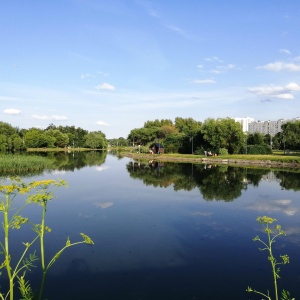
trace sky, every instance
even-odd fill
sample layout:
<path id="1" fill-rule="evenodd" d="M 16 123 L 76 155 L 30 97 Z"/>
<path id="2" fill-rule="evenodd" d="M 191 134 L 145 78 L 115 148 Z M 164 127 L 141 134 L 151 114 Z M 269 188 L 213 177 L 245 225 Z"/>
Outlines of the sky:
<path id="1" fill-rule="evenodd" d="M 80 127 L 89 131 L 102 131 L 108 139 L 127 136 L 133 128 L 142 128 L 145 122 L 157 119 L 170 119 L 174 122 L 176 117 L 189 118 L 203 122 L 208 118 L 249 117 L 259 120 L 293 119 L 300 116 L 300 0 L 245 0 L 241 1 L 225 0 L 55 0 L 48 1 L 18 0 L 2 1 L 0 3 L 0 120 L 20 129 L 36 127 L 45 129 L 49 124 Z"/>

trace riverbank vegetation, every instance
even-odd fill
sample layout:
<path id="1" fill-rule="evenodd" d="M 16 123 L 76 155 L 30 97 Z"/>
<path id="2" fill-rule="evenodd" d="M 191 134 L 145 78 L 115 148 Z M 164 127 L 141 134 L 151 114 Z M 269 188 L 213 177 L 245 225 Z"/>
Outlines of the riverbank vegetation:
<path id="1" fill-rule="evenodd" d="M 267 216 L 257 217 L 257 222 L 262 225 L 264 233 L 267 235 L 267 239 L 263 240 L 258 236 L 252 239 L 259 242 L 263 245 L 263 248 L 259 248 L 260 251 L 267 251 L 268 255 L 268 261 L 270 262 L 272 271 L 273 278 L 273 282 L 274 298 L 270 296 L 270 291 L 264 292 L 259 291 L 252 288 L 248 286 L 246 290 L 248 292 L 252 292 L 262 296 L 269 300 L 275 299 L 276 300 L 295 300 L 295 298 L 291 298 L 290 293 L 284 289 L 280 292 L 278 285 L 278 279 L 280 278 L 279 274 L 280 270 L 280 266 L 284 265 L 289 263 L 289 256 L 286 254 L 282 255 L 281 253 L 277 259 L 274 255 L 273 245 L 276 241 L 279 236 L 284 236 L 287 234 L 281 229 L 281 225 L 278 224 L 272 228 L 272 224 L 278 221 L 275 219 Z"/>
<path id="2" fill-rule="evenodd" d="M 26 150 L 28 148 L 81 148 L 85 147 L 90 149 L 101 148 L 103 149 L 107 147 L 107 142 L 105 134 L 100 131 L 90 132 L 79 127 L 71 126 L 60 126 L 56 127 L 55 125 L 51 124 L 44 130 L 38 128 L 20 129 L 4 122 L 0 122 L 0 152 L 4 153 L 7 152 L 18 152 Z"/>
<path id="3" fill-rule="evenodd" d="M 45 170 L 50 169 L 52 165 L 51 160 L 45 157 L 39 156 L 23 155 L 15 154 L 0 154 L 0 175 L 3 176 L 8 174 L 23 175 L 29 174 L 35 172 L 41 172 Z"/>
<path id="4" fill-rule="evenodd" d="M 88 235 L 80 233 L 82 241 L 72 242 L 68 236 L 65 244 L 60 250 L 53 254 L 52 258 L 47 263 L 46 258 L 47 247 L 45 241 L 45 233 L 52 231 L 46 224 L 46 218 L 47 206 L 53 198 L 53 193 L 52 189 L 56 187 L 66 186 L 65 181 L 46 180 L 38 181 L 34 181 L 28 184 L 18 178 L 14 178 L 4 185 L 0 184 L 0 215 L 2 215 L 2 222 L 3 226 L 2 231 L 3 234 L 0 240 L 1 256 L 1 268 L 6 272 L 8 284 L 8 291 L 3 291 L 3 287 L 1 284 L 0 299 L 2 300 L 6 299 L 15 300 L 19 290 L 22 299 L 31 300 L 35 299 L 39 300 L 43 299 L 43 294 L 47 272 L 67 248 L 80 244 L 86 244 L 93 245 L 94 243 Z M 26 224 L 31 224 L 33 234 L 31 240 L 27 241 L 20 241 L 23 245 L 20 257 L 17 257 L 16 253 L 12 251 L 13 245 L 11 236 L 13 231 L 21 229 Z M 32 287 L 28 277 L 32 269 L 38 266 L 37 260 L 39 262 L 42 275 L 39 291 Z M 29 205 L 38 205 L 41 209 L 41 215 L 35 221 L 21 215 Z M 26 200 L 21 204 L 16 201 L 16 197 L 20 195 L 26 195 Z M 40 249 L 39 253 L 36 249 Z"/>
<path id="5" fill-rule="evenodd" d="M 108 147 L 132 147 L 137 152 L 141 152 L 145 153 L 149 152 L 149 147 L 154 144 L 160 145 L 164 149 L 164 153 L 172 153 L 202 155 L 209 153 L 220 155 L 233 155 L 238 154 L 253 155 L 257 154 L 270 155 L 276 149 L 283 151 L 288 154 L 292 151 L 296 151 L 300 149 L 300 121 L 287 122 L 282 126 L 281 131 L 274 135 L 257 133 L 250 134 L 246 132 L 243 132 L 241 124 L 230 118 L 215 119 L 209 118 L 202 122 L 197 121 L 191 118 L 186 118 L 176 117 L 174 122 L 169 119 L 164 119 L 145 122 L 143 127 L 132 129 L 126 138 L 122 137 L 107 140 L 105 134 L 100 131 L 96 131 L 90 132 L 79 127 L 71 126 L 56 126 L 51 124 L 44 130 L 36 128 L 24 129 L 14 128 L 9 123 L 0 122 L 0 152 L 19 152 L 29 148 L 56 149 L 79 149 L 83 148 L 94 149 L 105 149 Z"/>

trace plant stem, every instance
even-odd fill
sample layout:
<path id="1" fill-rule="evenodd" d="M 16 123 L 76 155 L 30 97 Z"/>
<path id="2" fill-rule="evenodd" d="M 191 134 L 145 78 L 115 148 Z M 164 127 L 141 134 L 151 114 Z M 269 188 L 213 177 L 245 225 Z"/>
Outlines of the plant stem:
<path id="1" fill-rule="evenodd" d="M 42 214 L 41 226 L 40 231 L 40 243 L 41 259 L 42 269 L 44 272 L 45 268 L 45 263 L 44 246 L 44 239 L 45 223 L 46 205 L 46 203 L 44 202 Z"/>
<path id="2" fill-rule="evenodd" d="M 270 261 L 271 263 L 273 276 L 274 282 L 275 299 L 278 300 L 278 295 L 277 278 L 276 265 L 276 261 L 273 255 L 272 250 L 272 245 L 275 237 L 278 237 L 275 235 L 272 239 L 271 236 L 268 224 L 265 226 L 267 227 L 268 239 L 269 246 L 268 248 L 270 256 Z"/>
<path id="3" fill-rule="evenodd" d="M 41 284 L 39 294 L 39 298 L 37 299 L 41 300 L 42 298 L 44 287 L 46 277 L 47 269 L 46 267 L 45 269 L 45 260 L 44 241 L 45 223 L 45 218 L 47 201 L 46 199 L 44 202 L 43 200 L 43 205 L 42 216 L 40 232 L 40 246 L 41 256 L 42 272 L 43 272 Z"/>
<path id="4" fill-rule="evenodd" d="M 9 218 L 10 202 L 10 198 L 9 194 L 6 194 L 5 199 L 6 197 L 6 202 L 4 210 L 4 220 L 3 225 L 4 229 L 5 241 L 5 260 L 7 273 L 9 280 L 9 290 L 10 300 L 13 300 L 14 298 L 14 286 L 13 277 L 11 271 L 10 261 L 9 246 Z"/>

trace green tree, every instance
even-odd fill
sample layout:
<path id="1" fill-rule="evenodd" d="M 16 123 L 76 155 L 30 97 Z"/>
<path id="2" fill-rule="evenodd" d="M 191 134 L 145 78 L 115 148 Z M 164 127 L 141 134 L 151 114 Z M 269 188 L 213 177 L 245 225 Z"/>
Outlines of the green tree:
<path id="1" fill-rule="evenodd" d="M 91 132 L 87 134 L 85 143 L 85 147 L 95 149 L 105 149 L 107 146 L 107 142 L 105 136 L 101 131 L 96 131 L 98 132 Z"/>
<path id="2" fill-rule="evenodd" d="M 233 119 L 229 118 L 221 119 L 214 119 L 208 118 L 204 123 L 201 129 L 201 132 L 203 136 L 204 141 L 206 141 L 214 150 L 218 152 L 220 148 L 224 148 L 228 150 L 228 153 L 233 154 L 239 153 L 242 148 L 243 148 L 244 144 L 244 136 L 241 125 Z"/>
<path id="3" fill-rule="evenodd" d="M 175 120 L 175 127 L 177 128 L 179 132 L 183 133 L 190 138 L 194 137 L 201 129 L 202 123 L 194 120 L 193 118 L 184 118 L 176 117 Z"/>
<path id="4" fill-rule="evenodd" d="M 169 119 L 165 119 L 159 120 L 157 119 L 153 121 L 148 121 L 144 123 L 144 128 L 148 128 L 157 127 L 155 128 L 161 127 L 165 125 L 173 126 L 173 121 Z"/>
<path id="5" fill-rule="evenodd" d="M 25 135 L 25 143 L 26 147 L 31 148 L 47 147 L 48 145 L 48 140 L 43 130 L 35 128 L 32 128 L 28 130 Z"/>
<path id="6" fill-rule="evenodd" d="M 2 134 L 0 134 L 0 151 L 2 152 L 6 152 L 8 147 L 7 143 L 7 139 L 6 135 Z"/>
<path id="7" fill-rule="evenodd" d="M 60 131 L 56 129 L 50 129 L 45 132 L 45 135 L 52 137 L 55 139 L 54 142 L 54 146 L 61 148 L 63 148 L 67 146 L 69 142 L 69 138 L 67 134 L 65 134 Z"/>
<path id="8" fill-rule="evenodd" d="M 7 137 L 11 136 L 17 133 L 17 129 L 11 126 L 9 123 L 3 122 L 0 121 L 0 134 L 2 134 L 6 136 Z"/>
<path id="9" fill-rule="evenodd" d="M 300 121 L 296 121 L 292 122 L 288 122 L 282 125 L 282 130 L 283 142 L 285 146 L 286 149 L 297 150 L 300 148 Z"/>
<path id="10" fill-rule="evenodd" d="M 170 153 L 179 153 L 182 151 L 184 142 L 186 137 L 184 133 L 178 133 L 176 134 L 169 134 L 164 141 L 164 144 L 165 152 Z"/>
<path id="11" fill-rule="evenodd" d="M 257 133 L 250 134 L 248 135 L 247 144 L 250 145 L 262 145 L 266 144 L 265 142 L 265 138 L 263 134 L 261 133 L 255 132 Z"/>
<path id="12" fill-rule="evenodd" d="M 51 129 L 56 129 L 60 131 L 61 133 L 66 134 L 67 134 L 69 139 L 69 143 L 75 147 L 83 147 L 84 145 L 86 136 L 89 132 L 79 127 L 71 126 L 59 126 Z M 51 124 L 48 126 L 49 127 Z"/>
<path id="13" fill-rule="evenodd" d="M 18 152 L 26 149 L 22 138 L 17 134 L 15 134 L 12 136 L 13 150 Z"/>
<path id="14" fill-rule="evenodd" d="M 158 127 L 148 127 L 144 128 L 136 128 L 130 131 L 130 132 L 128 136 L 128 140 L 131 145 L 136 144 L 144 145 L 151 142 L 155 141 L 158 137 L 160 135 L 158 135 L 160 128 Z"/>

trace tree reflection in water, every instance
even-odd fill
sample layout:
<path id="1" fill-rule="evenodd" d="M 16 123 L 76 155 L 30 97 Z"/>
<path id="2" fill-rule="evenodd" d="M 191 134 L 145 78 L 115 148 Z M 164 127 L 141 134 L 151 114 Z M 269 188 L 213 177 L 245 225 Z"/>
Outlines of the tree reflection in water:
<path id="1" fill-rule="evenodd" d="M 248 185 L 258 186 L 263 177 L 272 176 L 281 181 L 281 186 L 286 189 L 300 190 L 300 183 L 298 179 L 298 173 L 294 173 L 281 171 L 274 171 L 270 169 L 263 169 L 244 167 L 234 167 L 226 165 L 212 165 L 185 163 L 163 162 L 154 160 L 148 161 L 132 160 L 126 166 L 127 170 L 132 178 L 138 179 L 142 180 L 145 185 L 150 185 L 156 187 L 166 187 L 173 186 L 174 191 L 183 190 L 189 191 L 193 189 L 198 188 L 205 200 L 210 201 L 212 200 L 231 201 L 240 197 L 243 190 L 246 190 Z"/>

